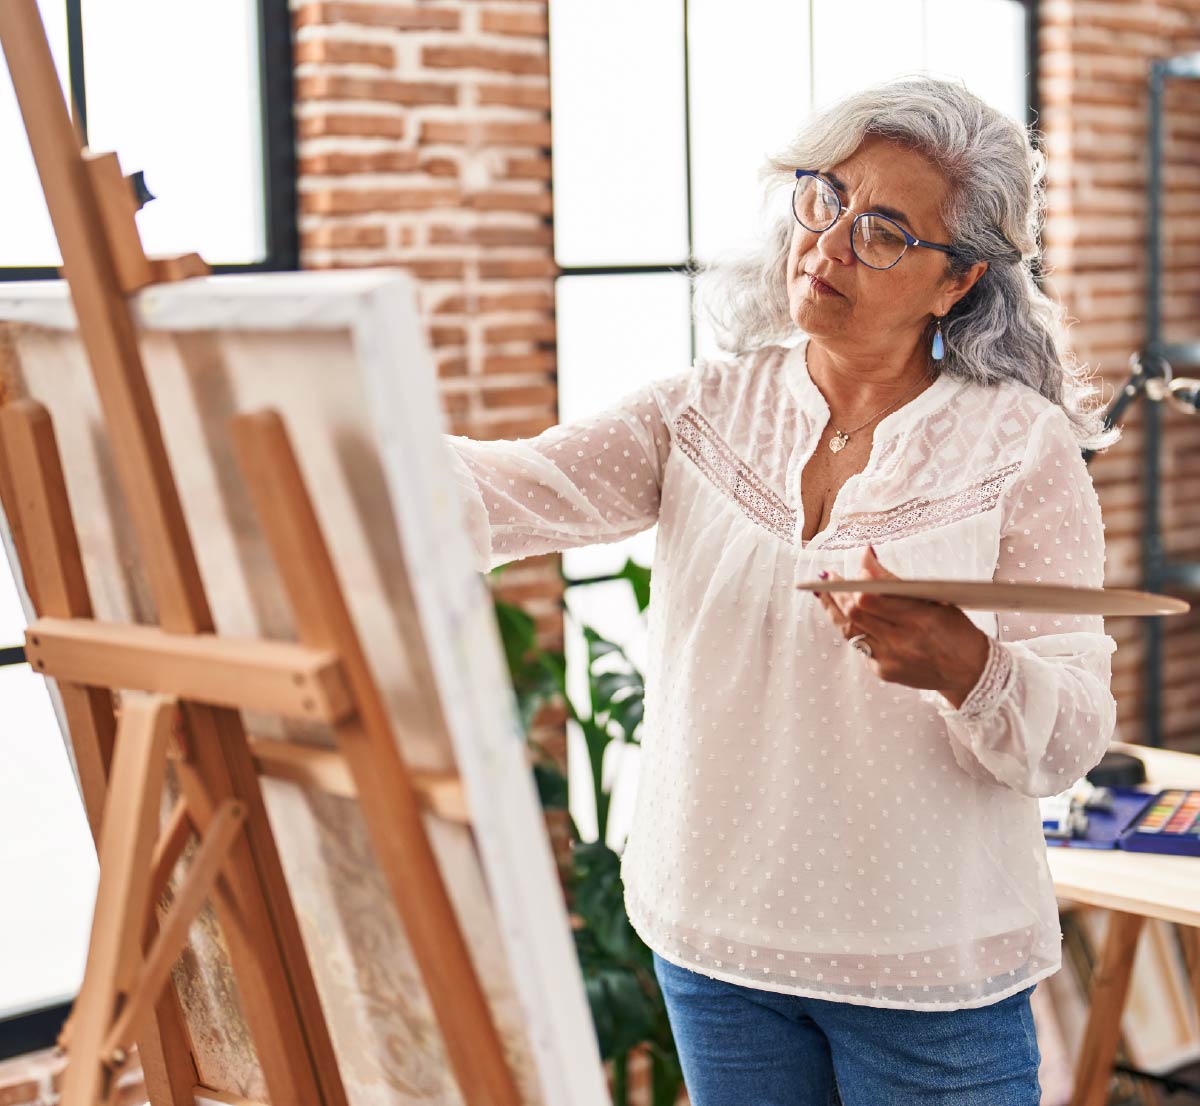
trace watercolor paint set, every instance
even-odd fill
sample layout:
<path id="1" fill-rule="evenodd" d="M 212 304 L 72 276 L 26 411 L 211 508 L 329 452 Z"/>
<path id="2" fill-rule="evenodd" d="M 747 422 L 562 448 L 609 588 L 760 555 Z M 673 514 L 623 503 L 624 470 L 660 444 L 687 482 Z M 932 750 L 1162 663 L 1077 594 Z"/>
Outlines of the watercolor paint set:
<path id="1" fill-rule="evenodd" d="M 1046 845 L 1057 847 L 1116 848 L 1132 851 L 1194 856 L 1200 856 L 1200 791 L 1180 788 L 1171 788 L 1153 792 L 1129 788 L 1114 787 L 1109 789 L 1113 798 L 1109 810 L 1091 809 L 1087 811 L 1086 828 L 1081 835 L 1055 838 L 1047 836 Z"/>
<path id="2" fill-rule="evenodd" d="M 1200 791 L 1177 789 L 1163 790 L 1149 800 L 1121 836 L 1119 846 L 1128 850 L 1169 853 L 1184 855 L 1200 855 Z"/>

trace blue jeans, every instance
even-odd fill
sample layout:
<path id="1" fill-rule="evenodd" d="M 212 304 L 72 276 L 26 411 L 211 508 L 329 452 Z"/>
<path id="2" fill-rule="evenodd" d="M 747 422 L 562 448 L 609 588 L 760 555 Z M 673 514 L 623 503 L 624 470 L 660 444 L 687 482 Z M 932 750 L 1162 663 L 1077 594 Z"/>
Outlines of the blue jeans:
<path id="1" fill-rule="evenodd" d="M 1038 1073 L 1040 1056 L 1030 1004 L 1032 986 L 990 1005 L 965 1010 L 933 1011 L 874 1007 L 778 993 L 717 980 L 666 961 L 654 953 L 655 972 L 663 994 L 692 1106 L 830 1106 L 840 1102 L 852 1106 L 1038 1106 L 1041 1095 Z"/>

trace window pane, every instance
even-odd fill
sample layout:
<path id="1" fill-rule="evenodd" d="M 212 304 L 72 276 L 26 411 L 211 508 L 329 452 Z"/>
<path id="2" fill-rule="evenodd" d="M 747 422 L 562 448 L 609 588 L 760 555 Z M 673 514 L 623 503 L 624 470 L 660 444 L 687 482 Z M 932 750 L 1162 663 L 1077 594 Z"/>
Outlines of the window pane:
<path id="1" fill-rule="evenodd" d="M 585 4 L 572 0 L 550 0 L 553 172 L 556 259 L 563 266 L 671 263 L 682 261 L 687 253 L 684 120 L 682 4 L 622 0 Z"/>
<path id="2" fill-rule="evenodd" d="M 817 107 L 824 107 L 845 95 L 889 78 L 916 71 L 923 67 L 923 0 L 812 0 L 813 36 L 814 100 Z"/>
<path id="3" fill-rule="evenodd" d="M 61 259 L 6 64 L 0 52 L 0 160 L 4 165 L 3 202 L 0 206 L 0 267 L 60 266 Z M 60 80 L 65 89 L 69 83 L 65 4 L 60 0 L 39 0 L 39 8 Z"/>
<path id="4" fill-rule="evenodd" d="M 60 731 L 51 707 L 44 679 L 25 665 L 0 667 L 0 762 L 6 766 L 0 777 L 0 882 L 8 905 L 19 904 L 19 909 L 0 909 L 0 1019 L 73 999 L 81 982 L 96 888 L 97 866 L 93 843 Z M 0 553 L 0 645 L 16 645 L 23 640 L 26 621 L 4 556 Z"/>
<path id="5" fill-rule="evenodd" d="M 1005 112 L 1023 125 L 1027 122 L 1026 51 L 1025 10 L 1017 0 L 977 0 L 965 5 L 961 0 L 926 0 L 926 39 L 927 63 L 933 75 L 960 78 L 989 104 Z"/>
<path id="6" fill-rule="evenodd" d="M 560 421 L 566 422 L 600 410 L 650 380 L 686 371 L 691 362 L 688 280 L 685 276 L 671 273 L 561 277 L 556 283 L 556 311 L 558 331 Z M 629 583 L 618 581 L 568 589 L 565 642 L 569 695 L 578 708 L 587 712 L 587 649 L 578 624 L 588 625 L 629 651 L 631 662 L 645 672 L 645 618 L 638 610 Z M 628 557 L 645 566 L 652 565 L 655 526 L 622 542 L 563 551 L 565 574 L 573 579 L 619 571 Z M 637 750 L 610 746 L 605 765 L 605 781 L 620 776 L 610 809 L 608 843 L 620 849 L 627 834 L 637 782 Z M 568 762 L 573 815 L 584 839 L 595 839 L 596 820 L 586 745 L 577 725 L 568 725 Z"/>
<path id="7" fill-rule="evenodd" d="M 811 86 L 808 5 L 803 3 L 780 4 L 774 0 L 745 0 L 736 6 L 725 0 L 690 0 L 688 29 L 694 249 L 699 260 L 708 261 L 721 250 L 744 248 L 764 225 L 763 195 L 757 174 L 766 157 L 784 148 L 809 111 Z"/>
<path id="8" fill-rule="evenodd" d="M 688 280 L 678 273 L 561 277 L 555 285 L 559 359 L 559 421 L 567 422 L 598 411 L 650 380 L 685 371 L 691 363 Z M 629 555 L 648 565 L 653 547 L 652 531 L 647 531 L 620 542 L 564 552 L 564 567 L 569 575 L 589 575 L 617 571 Z"/>
<path id="9" fill-rule="evenodd" d="M 200 6 L 180 0 L 82 0 L 89 145 L 99 151 L 116 151 L 125 174 L 143 169 L 148 189 L 158 197 L 137 215 L 145 251 L 152 254 L 197 251 L 210 263 L 249 263 L 265 258 L 257 12 L 255 0 L 233 0 Z"/>

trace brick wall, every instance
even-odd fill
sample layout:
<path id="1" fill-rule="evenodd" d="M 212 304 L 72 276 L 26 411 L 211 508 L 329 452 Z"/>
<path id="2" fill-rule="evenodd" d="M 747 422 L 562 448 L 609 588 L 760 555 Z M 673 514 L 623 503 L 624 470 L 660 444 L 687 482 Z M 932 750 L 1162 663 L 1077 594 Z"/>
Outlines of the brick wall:
<path id="1" fill-rule="evenodd" d="M 304 268 L 402 266 L 419 280 L 421 309 L 436 358 L 449 431 L 481 439 L 527 437 L 558 421 L 550 181 L 549 56 L 545 0 L 509 0 L 492 3 L 294 1 L 296 92 L 302 261 Z M 521 561 L 505 569 L 495 589 L 500 598 L 521 604 L 537 621 L 540 643 L 562 649 L 561 583 L 557 555 Z M 545 710 L 536 720 L 534 736 L 566 767 L 564 712 Z M 566 860 L 566 822 L 559 818 L 551 826 L 560 865 Z"/>
<path id="2" fill-rule="evenodd" d="M 1145 180 L 1149 60 L 1200 49 L 1200 0 L 1041 0 L 1039 77 L 1043 102 L 1041 127 L 1047 139 L 1049 213 L 1045 229 L 1046 258 L 1052 272 L 1047 289 L 1065 304 L 1072 319 L 1071 344 L 1078 357 L 1100 372 L 1109 401 L 1128 374 L 1128 359 L 1144 340 L 1145 246 L 1144 188 Z M 1166 148 L 1164 326 L 1168 341 L 1200 334 L 1200 81 L 1169 83 Z M 1139 587 L 1143 511 L 1140 484 L 1143 441 L 1140 403 L 1125 413 L 1123 440 L 1090 463 L 1105 518 L 1108 553 L 1106 583 L 1111 586 Z M 1200 559 L 1200 421 L 1163 408 L 1164 546 L 1172 556 Z M 1200 613 L 1167 618 L 1163 694 L 1165 740 L 1168 745 L 1200 752 L 1200 685 L 1192 668 L 1200 661 Z M 1114 657 L 1114 691 L 1119 701 L 1119 737 L 1131 741 L 1142 740 L 1142 625 L 1139 619 L 1115 618 L 1106 625 L 1120 647 Z M 1187 366 L 1174 366 L 1177 375 L 1194 375 Z"/>

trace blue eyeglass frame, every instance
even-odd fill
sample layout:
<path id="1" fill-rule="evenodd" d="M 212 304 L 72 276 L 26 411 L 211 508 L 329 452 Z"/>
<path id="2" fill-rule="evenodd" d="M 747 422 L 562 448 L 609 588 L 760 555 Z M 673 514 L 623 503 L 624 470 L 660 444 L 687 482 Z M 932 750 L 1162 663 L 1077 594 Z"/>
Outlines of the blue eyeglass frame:
<path id="1" fill-rule="evenodd" d="M 869 211 L 856 214 L 851 229 L 851 248 L 860 262 L 877 271 L 885 271 L 895 266 L 903 257 L 908 247 L 916 246 L 938 250 L 951 256 L 959 256 L 959 251 L 948 245 L 935 243 L 922 240 L 913 235 L 900 223 L 888 216 Z M 852 211 L 842 203 L 836 188 L 816 171 L 797 169 L 791 205 L 793 216 L 797 223 L 814 234 L 822 234 L 836 225 L 842 213 Z M 854 248 L 854 233 L 859 221 L 868 215 L 884 220 L 897 228 L 905 240 L 906 246 L 897 259 L 888 266 L 875 266 L 863 260 Z M 812 177 L 830 189 L 838 203 L 838 211 L 828 227 L 821 231 L 813 231 L 801 222 L 795 210 L 795 196 L 800 180 L 805 177 Z"/>

